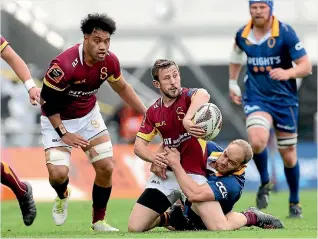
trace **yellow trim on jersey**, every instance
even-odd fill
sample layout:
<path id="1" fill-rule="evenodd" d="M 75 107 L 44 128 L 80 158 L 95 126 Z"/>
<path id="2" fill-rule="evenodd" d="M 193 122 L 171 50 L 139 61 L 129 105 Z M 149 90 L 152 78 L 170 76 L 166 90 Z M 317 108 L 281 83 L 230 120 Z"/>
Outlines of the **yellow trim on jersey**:
<path id="1" fill-rule="evenodd" d="M 53 85 L 49 82 L 47 81 L 45 77 L 44 76 L 43 82 L 45 85 L 55 90 L 60 91 L 64 91 L 67 87 L 63 89 L 61 89 Z"/>
<path id="2" fill-rule="evenodd" d="M 154 137 L 155 137 L 157 133 L 157 129 L 155 128 L 148 134 L 147 134 L 139 132 L 137 133 L 137 137 L 139 137 L 149 142 L 151 142 Z"/>
<path id="3" fill-rule="evenodd" d="M 273 18 L 272 31 L 272 37 L 278 37 L 280 34 L 279 23 L 278 19 L 274 16 Z"/>
<path id="4" fill-rule="evenodd" d="M 203 155 L 205 154 L 207 143 L 208 142 L 202 139 L 197 139 L 201 147 Z"/>
<path id="5" fill-rule="evenodd" d="M 273 15 L 272 31 L 272 37 L 278 37 L 279 35 L 279 23 L 278 19 L 274 16 Z M 241 35 L 243 38 L 247 38 L 252 28 L 252 20 L 250 20 L 243 30 Z"/>
<path id="6" fill-rule="evenodd" d="M 9 42 L 5 41 L 1 44 L 0 48 L 0 52 L 2 52 L 4 48 L 9 44 L 7 43 Z"/>
<path id="7" fill-rule="evenodd" d="M 216 158 L 220 157 L 222 154 L 222 152 L 212 152 L 209 156 L 209 157 Z"/>
<path id="8" fill-rule="evenodd" d="M 116 82 L 120 80 L 122 75 L 118 76 L 120 77 L 115 78 L 114 75 L 112 75 L 108 77 L 107 80 L 108 81 L 114 83 L 112 82 Z"/>

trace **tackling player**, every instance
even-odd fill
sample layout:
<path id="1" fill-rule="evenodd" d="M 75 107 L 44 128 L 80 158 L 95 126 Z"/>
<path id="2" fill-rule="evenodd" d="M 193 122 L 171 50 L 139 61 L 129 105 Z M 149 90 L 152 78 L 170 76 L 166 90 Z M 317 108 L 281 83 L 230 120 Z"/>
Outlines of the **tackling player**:
<path id="1" fill-rule="evenodd" d="M 209 174 L 207 182 L 201 185 L 198 184 L 189 177 L 180 164 L 180 154 L 177 149 L 165 147 L 166 157 L 162 162 L 165 163 L 171 167 L 188 201 L 193 203 L 193 205 L 186 203 L 184 218 L 180 208 L 175 207 L 170 211 L 163 213 L 167 215 L 161 216 L 160 224 L 165 226 L 170 225 L 179 230 L 200 230 L 204 229 L 213 230 L 231 230 L 238 229 L 244 226 L 255 226 L 267 229 L 282 228 L 283 226 L 279 219 L 264 213 L 255 208 L 250 208 L 242 213 L 232 212 L 234 204 L 240 199 L 245 181 L 245 170 L 246 164 L 250 161 L 253 156 L 252 148 L 246 141 L 239 139 L 231 142 L 225 150 L 212 141 L 207 143 L 207 150 L 209 155 L 207 167 Z"/>
<path id="2" fill-rule="evenodd" d="M 267 207 L 269 195 L 272 188 L 268 172 L 266 148 L 268 141 L 272 124 L 276 131 L 277 145 L 284 162 L 284 170 L 290 190 L 289 205 L 289 217 L 302 217 L 302 211 L 299 202 L 299 166 L 296 153 L 297 135 L 298 105 L 296 78 L 301 78 L 310 74 L 312 67 L 305 50 L 292 27 L 279 21 L 273 14 L 273 0 L 262 1 L 249 0 L 251 18 L 250 22 L 239 30 L 236 34 L 234 47 L 232 52 L 229 73 L 230 79 L 229 83 L 230 95 L 234 103 L 241 104 L 241 91 L 237 81 L 243 62 L 243 52 L 247 54 L 247 72 L 244 79 L 246 91 L 243 96 L 244 111 L 247 117 L 246 124 L 249 141 L 253 149 L 255 163 L 260 174 L 261 182 L 256 199 L 257 207 L 261 209 Z M 296 66 L 294 68 L 291 62 L 295 62 Z"/>
<path id="3" fill-rule="evenodd" d="M 20 180 L 8 164 L 4 162 L 1 162 L 1 183 L 7 186 L 13 191 L 17 198 L 19 203 L 23 218 L 24 224 L 29 227 L 33 222 L 36 216 L 36 207 L 35 203 L 33 199 L 32 189 L 31 185 L 27 182 L 21 182 Z M 29 70 L 26 64 L 15 51 L 11 48 L 9 44 L 4 37 L 0 35 L 1 39 L 1 47 L 0 45 L 1 58 L 7 62 L 18 76 L 20 80 L 24 83 L 29 95 L 30 102 L 35 106 L 39 100 L 40 90 L 36 86 L 32 78 Z"/>
<path id="4" fill-rule="evenodd" d="M 158 225 L 155 220 L 175 202 L 181 197 L 181 189 L 172 171 L 168 169 L 166 175 L 162 171 L 165 166 L 159 159 L 166 157 L 164 152 L 153 153 L 148 146 L 157 133 L 162 137 L 164 146 L 174 147 L 178 148 L 181 153 L 181 163 L 186 172 L 199 184 L 206 182 L 206 141 L 198 139 L 205 134 L 204 130 L 193 124 L 192 119 L 195 113 L 200 106 L 209 101 L 210 97 L 206 90 L 202 89 L 194 89 L 182 88 L 179 69 L 175 62 L 168 60 L 157 60 L 154 64 L 152 71 L 153 85 L 160 90 L 162 97 L 159 99 L 148 109 L 136 138 L 135 145 L 135 154 L 145 161 L 152 163 L 152 171 L 157 173 L 149 177 L 145 190 L 139 198 L 134 206 L 129 219 L 128 226 L 128 230 L 132 232 L 140 232 L 148 230 Z"/>
<path id="5" fill-rule="evenodd" d="M 56 225 L 62 225 L 67 217 L 68 200 L 70 196 L 69 181 L 68 174 L 72 147 L 81 148 L 86 154 L 96 173 L 92 194 L 93 204 L 92 224 L 91 228 L 96 231 L 119 231 L 106 223 L 105 217 L 107 204 L 112 190 L 113 152 L 111 140 L 97 103 L 95 94 L 103 82 L 108 82 L 114 91 L 128 104 L 140 112 L 146 112 L 146 108 L 130 85 L 126 82 L 121 73 L 119 61 L 114 53 L 109 51 L 111 36 L 116 31 L 116 22 L 105 14 L 89 14 L 81 23 L 81 29 L 84 36 L 83 43 L 77 44 L 58 55 L 51 63 L 46 73 L 41 94 L 42 105 L 41 128 L 50 183 L 55 190 L 57 194 L 52 212 Z"/>

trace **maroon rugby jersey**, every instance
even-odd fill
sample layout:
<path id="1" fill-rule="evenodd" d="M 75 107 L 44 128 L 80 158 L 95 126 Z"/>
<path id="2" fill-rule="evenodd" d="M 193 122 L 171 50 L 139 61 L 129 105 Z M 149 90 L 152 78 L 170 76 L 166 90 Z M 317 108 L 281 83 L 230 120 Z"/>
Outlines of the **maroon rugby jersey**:
<path id="1" fill-rule="evenodd" d="M 157 133 L 162 137 L 164 146 L 174 147 L 177 148 L 181 155 L 181 164 L 186 172 L 195 174 L 204 175 L 206 174 L 206 162 L 207 158 L 206 141 L 193 137 L 187 132 L 182 123 L 182 121 L 191 103 L 191 97 L 193 96 L 197 89 L 191 89 L 183 88 L 176 100 L 172 105 L 168 107 L 164 106 L 162 99 L 158 99 L 147 111 L 144 118 L 137 136 L 147 141 L 151 141 Z"/>
<path id="2" fill-rule="evenodd" d="M 8 43 L 5 38 L 1 35 L 0 34 L 1 40 L 0 52 L 2 52 L 2 51 L 8 44 Z"/>
<path id="3" fill-rule="evenodd" d="M 121 78 L 120 64 L 115 54 L 111 52 L 108 53 L 104 61 L 95 63 L 93 66 L 88 66 L 83 59 L 83 44 L 76 44 L 76 45 L 66 50 L 56 57 L 51 63 L 42 82 L 47 86 L 57 91 L 64 92 L 65 94 L 65 99 L 60 112 L 61 119 L 64 120 L 78 118 L 85 116 L 94 108 L 96 101 L 96 94 L 102 83 L 106 81 L 115 82 Z M 43 109 L 41 114 L 45 115 Z"/>

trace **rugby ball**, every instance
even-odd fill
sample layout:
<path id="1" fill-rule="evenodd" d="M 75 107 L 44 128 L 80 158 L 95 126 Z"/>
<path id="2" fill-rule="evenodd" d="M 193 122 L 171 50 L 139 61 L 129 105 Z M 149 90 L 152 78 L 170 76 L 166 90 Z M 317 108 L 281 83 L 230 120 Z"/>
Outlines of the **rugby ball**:
<path id="1" fill-rule="evenodd" d="M 222 115 L 220 109 L 214 104 L 210 103 L 206 103 L 199 108 L 195 114 L 194 119 L 194 124 L 196 124 L 200 126 L 206 131 L 206 135 L 202 138 L 203 140 L 210 141 L 214 139 L 219 133 L 221 131 L 222 125 Z"/>

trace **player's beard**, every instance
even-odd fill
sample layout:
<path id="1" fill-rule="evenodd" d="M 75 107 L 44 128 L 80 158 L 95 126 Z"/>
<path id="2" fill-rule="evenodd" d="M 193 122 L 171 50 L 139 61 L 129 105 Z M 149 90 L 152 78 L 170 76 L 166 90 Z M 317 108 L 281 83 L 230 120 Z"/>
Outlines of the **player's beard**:
<path id="1" fill-rule="evenodd" d="M 177 97 L 180 93 L 181 88 L 180 90 L 180 88 L 176 88 L 175 92 L 173 93 L 168 90 L 165 92 L 166 91 L 162 91 L 162 92 L 166 97 L 170 99 L 174 99 L 177 98 Z"/>
<path id="2" fill-rule="evenodd" d="M 258 18 L 254 17 L 253 20 L 253 25 L 258 28 L 263 28 L 268 22 L 269 24 L 270 18 L 270 16 L 266 18 Z"/>

